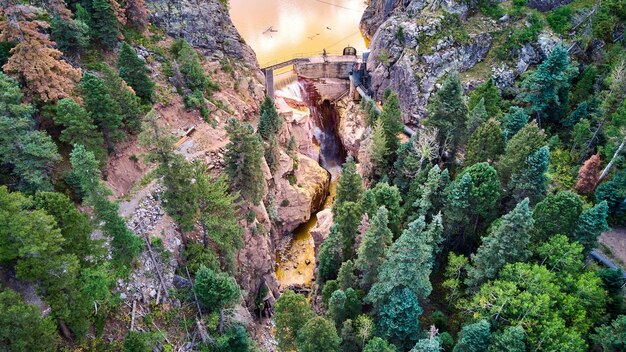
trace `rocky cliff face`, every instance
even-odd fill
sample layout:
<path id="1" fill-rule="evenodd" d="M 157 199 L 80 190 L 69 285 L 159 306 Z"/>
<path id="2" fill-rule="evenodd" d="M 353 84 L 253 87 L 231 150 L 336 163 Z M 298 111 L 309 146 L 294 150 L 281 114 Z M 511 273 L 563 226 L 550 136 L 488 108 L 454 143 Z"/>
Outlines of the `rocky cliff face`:
<path id="1" fill-rule="evenodd" d="M 178 38 L 183 38 L 195 47 L 204 50 L 206 55 L 212 55 L 219 59 L 224 55 L 241 60 L 253 66 L 258 66 L 256 56 L 250 47 L 246 45 L 231 21 L 227 7 L 219 0 L 205 0 L 201 1 L 189 0 L 145 0 L 151 14 L 151 22 L 157 26 L 164 29 L 168 35 Z"/>
<path id="2" fill-rule="evenodd" d="M 392 13 L 397 8 L 403 8 L 411 2 L 410 0 L 370 0 L 369 4 L 364 13 L 361 20 L 361 31 L 369 38 L 373 37 L 378 28 Z"/>
<path id="3" fill-rule="evenodd" d="M 467 1 L 455 0 L 436 1 L 428 0 L 407 1 L 375 1 L 370 4 L 363 18 L 362 26 L 366 34 L 374 32 L 371 38 L 370 53 L 367 64 L 371 79 L 371 87 L 375 97 L 380 100 L 385 89 L 390 88 L 398 94 L 404 122 L 416 127 L 427 114 L 426 107 L 431 94 L 435 92 L 444 77 L 453 72 L 462 73 L 461 77 L 468 89 L 491 77 L 501 90 L 511 87 L 515 78 L 527 70 L 529 66 L 541 62 L 559 40 L 547 30 L 540 34 L 536 42 L 528 43 L 511 54 L 507 62 L 495 60 L 484 62 L 493 47 L 498 31 L 517 26 L 529 26 L 523 21 L 516 23 L 505 17 L 497 21 L 486 17 L 476 11 L 470 11 Z M 537 6 L 560 6 L 547 0 L 537 0 Z M 482 63 L 480 70 L 473 68 Z M 383 19 L 382 25 L 376 22 Z M 500 41 L 508 39 L 500 37 Z"/>
<path id="4" fill-rule="evenodd" d="M 367 65 L 372 78 L 371 87 L 376 98 L 380 99 L 385 89 L 389 88 L 398 93 L 402 111 L 406 123 L 418 125 L 420 120 L 426 116 L 426 107 L 429 97 L 435 89 L 438 81 L 452 71 L 461 72 L 466 71 L 484 59 L 491 47 L 492 39 L 489 33 L 495 26 L 495 22 L 484 18 L 478 25 L 484 30 L 474 33 L 457 33 L 454 21 L 459 21 L 467 12 L 467 6 L 461 3 L 445 2 L 440 5 L 448 12 L 456 15 L 444 15 L 438 7 L 435 12 L 431 10 L 433 4 L 412 1 L 404 11 L 399 11 L 384 22 L 378 29 L 372 39 L 371 50 Z"/>
<path id="5" fill-rule="evenodd" d="M 273 196 L 276 212 L 278 233 L 282 235 L 290 233 L 303 223 L 309 220 L 316 211 L 321 208 L 327 195 L 330 182 L 330 173 L 324 169 L 314 160 L 302 154 L 297 154 L 297 168 L 292 159 L 286 153 L 281 153 L 278 167 L 273 178 Z"/>

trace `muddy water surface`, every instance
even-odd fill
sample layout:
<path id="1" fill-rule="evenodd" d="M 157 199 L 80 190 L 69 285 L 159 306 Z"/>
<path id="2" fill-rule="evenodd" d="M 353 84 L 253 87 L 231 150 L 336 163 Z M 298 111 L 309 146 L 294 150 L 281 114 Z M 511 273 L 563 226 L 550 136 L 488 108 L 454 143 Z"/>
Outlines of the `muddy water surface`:
<path id="1" fill-rule="evenodd" d="M 261 66 L 277 61 L 282 61 L 297 54 L 320 52 L 325 49 L 329 52 L 341 52 L 345 46 L 353 46 L 361 53 L 366 47 L 365 42 L 359 30 L 359 22 L 366 5 L 364 0 L 230 0 L 230 12 L 233 22 L 244 39 L 253 49 Z"/>

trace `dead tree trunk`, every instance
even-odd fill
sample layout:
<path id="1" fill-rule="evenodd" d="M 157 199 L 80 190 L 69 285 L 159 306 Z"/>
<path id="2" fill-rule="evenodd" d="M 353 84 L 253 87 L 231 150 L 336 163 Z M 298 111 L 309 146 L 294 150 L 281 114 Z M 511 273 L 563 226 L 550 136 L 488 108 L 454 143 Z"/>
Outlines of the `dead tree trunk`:
<path id="1" fill-rule="evenodd" d="M 613 166 L 617 158 L 626 145 L 626 136 L 614 154 L 611 160 L 604 169 L 601 174 L 598 180 L 599 184 L 606 176 L 609 172 L 610 170 Z"/>

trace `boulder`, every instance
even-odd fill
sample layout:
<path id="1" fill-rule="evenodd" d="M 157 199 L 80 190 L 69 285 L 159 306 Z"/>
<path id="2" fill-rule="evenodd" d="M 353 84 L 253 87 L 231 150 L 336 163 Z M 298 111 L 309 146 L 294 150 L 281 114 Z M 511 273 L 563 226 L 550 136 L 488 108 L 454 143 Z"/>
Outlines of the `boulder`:
<path id="1" fill-rule="evenodd" d="M 330 173 L 324 169 L 314 160 L 302 154 L 298 154 L 297 167 L 294 168 L 294 161 L 286 154 L 281 151 L 278 166 L 273 178 L 274 186 L 272 194 L 278 224 L 277 228 L 280 235 L 291 233 L 301 224 L 309 220 L 316 211 L 321 208 L 325 200 L 330 183 Z M 270 208 L 270 213 L 274 212 Z"/>
<path id="2" fill-rule="evenodd" d="M 310 231 L 311 236 L 313 237 L 314 243 L 315 256 L 317 257 L 318 252 L 321 245 L 328 237 L 331 227 L 333 223 L 333 216 L 331 208 L 320 211 L 316 214 L 317 220 L 316 224 Z"/>

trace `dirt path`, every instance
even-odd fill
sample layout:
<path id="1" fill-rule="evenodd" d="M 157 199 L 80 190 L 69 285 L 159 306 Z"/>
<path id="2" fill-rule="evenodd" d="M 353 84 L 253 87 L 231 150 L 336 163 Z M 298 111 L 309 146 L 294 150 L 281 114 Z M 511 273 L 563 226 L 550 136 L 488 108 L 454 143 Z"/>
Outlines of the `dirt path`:
<path id="1" fill-rule="evenodd" d="M 618 263 L 622 268 L 626 268 L 626 227 L 616 227 L 602 234 L 599 239 L 600 244 L 606 246 L 610 251 L 612 256 Z"/>

